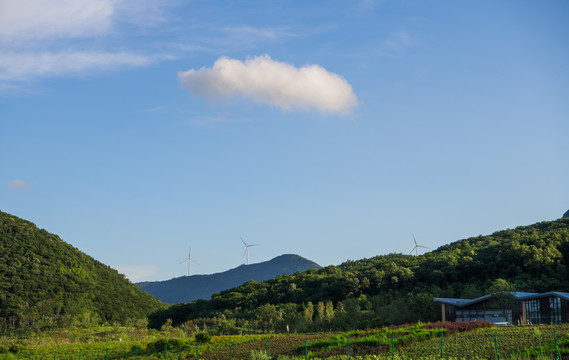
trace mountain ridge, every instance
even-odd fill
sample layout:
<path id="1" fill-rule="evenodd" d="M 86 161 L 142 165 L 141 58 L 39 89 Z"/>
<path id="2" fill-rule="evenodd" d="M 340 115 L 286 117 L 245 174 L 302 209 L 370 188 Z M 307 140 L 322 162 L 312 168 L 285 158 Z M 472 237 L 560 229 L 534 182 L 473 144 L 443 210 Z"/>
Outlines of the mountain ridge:
<path id="1" fill-rule="evenodd" d="M 212 294 L 238 286 L 250 280 L 261 281 L 272 279 L 279 275 L 296 273 L 311 269 L 319 269 L 322 267 L 316 263 L 296 254 L 284 254 L 267 261 L 246 265 L 242 265 L 225 271 L 212 274 L 184 276 L 162 281 L 151 281 L 134 283 L 144 291 L 156 297 L 162 301 L 169 304 L 174 304 L 202 299 L 206 300 L 210 299 Z"/>

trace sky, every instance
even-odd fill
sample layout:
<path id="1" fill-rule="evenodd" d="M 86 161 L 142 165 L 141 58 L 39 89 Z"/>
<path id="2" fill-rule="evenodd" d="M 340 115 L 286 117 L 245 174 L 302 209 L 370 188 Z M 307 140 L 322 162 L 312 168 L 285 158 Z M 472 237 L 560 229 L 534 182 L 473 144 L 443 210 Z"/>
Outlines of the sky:
<path id="1" fill-rule="evenodd" d="M 403 0 L 255 1 L 110 0 L 0 0 L 0 210 L 30 221 L 135 281 L 162 280 L 187 275 L 187 257 L 191 246 L 192 274 L 209 274 L 227 270 L 245 263 L 243 241 L 259 245 L 250 248 L 250 263 L 265 261 L 282 254 L 298 254 L 324 266 L 391 253 L 409 254 L 417 242 L 432 249 L 461 239 L 562 217 L 569 208 L 569 2 L 564 0 L 444 1 Z"/>

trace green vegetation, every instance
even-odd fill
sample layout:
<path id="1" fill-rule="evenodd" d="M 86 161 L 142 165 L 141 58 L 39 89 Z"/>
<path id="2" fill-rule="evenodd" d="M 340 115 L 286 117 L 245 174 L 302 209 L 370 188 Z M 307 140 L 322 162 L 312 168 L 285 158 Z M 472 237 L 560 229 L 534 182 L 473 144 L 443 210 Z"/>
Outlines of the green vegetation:
<path id="1" fill-rule="evenodd" d="M 569 355 L 569 325 L 508 327 L 496 328 L 487 323 L 436 323 L 440 316 L 440 306 L 433 302 L 433 297 L 456 297 L 473 298 L 489 292 L 504 294 L 500 301 L 506 306 L 511 299 L 507 293 L 512 290 L 540 292 L 569 289 L 569 218 L 522 227 L 458 241 L 421 256 L 394 254 L 347 262 L 341 265 L 282 276 L 263 282 L 250 281 L 238 287 L 212 295 L 212 301 L 200 300 L 167 308 L 129 282 L 121 275 L 62 241 L 59 237 L 37 228 L 31 223 L 0 212 L 0 355 L 6 359 L 77 358 L 88 360 L 106 357 L 110 359 L 191 359 L 200 354 L 200 359 L 300 359 L 308 357 L 314 359 L 371 359 L 439 359 L 443 352 L 446 359 L 488 359 L 499 355 L 501 359 L 540 358 Z M 424 321 L 413 325 L 389 326 L 385 325 L 410 323 Z M 115 326 L 100 327 L 100 322 Z"/>
<path id="2" fill-rule="evenodd" d="M 0 329 L 17 326 L 27 326 L 34 327 L 70 325 L 75 323 L 124 322 L 142 318 L 163 306 L 158 300 L 142 291 L 127 280 L 115 270 L 99 262 L 63 241 L 57 236 L 37 227 L 32 223 L 0 211 Z"/>
<path id="3" fill-rule="evenodd" d="M 569 325 L 496 327 L 484 322 L 467 323 L 422 323 L 339 333 L 298 334 L 288 335 L 281 334 L 213 336 L 205 343 L 199 343 L 193 336 L 178 329 L 149 330 L 143 327 L 126 327 L 122 326 L 104 327 L 95 326 L 66 329 L 39 331 L 27 328 L 15 330 L 8 336 L 0 337 L 0 358 L 10 360 L 23 359 L 73 359 L 92 360 L 106 358 L 110 360 L 127 359 L 155 360 L 164 359 L 196 359 L 230 359 L 240 360 L 257 359 L 297 360 L 304 359 L 349 359 L 369 360 L 376 359 L 410 359 L 421 360 L 440 359 L 442 354 L 445 359 L 494 359 L 497 353 L 500 359 L 554 359 L 558 355 L 564 359 L 569 353 Z"/>
<path id="4" fill-rule="evenodd" d="M 236 326 L 254 330 L 285 332 L 325 331 L 330 329 L 340 331 L 419 321 L 427 322 L 440 320 L 440 306 L 433 302 L 433 297 L 449 297 L 472 298 L 483 295 L 486 291 L 510 289 L 531 292 L 562 291 L 569 289 L 569 217 L 554 221 L 544 222 L 458 241 L 421 256 L 394 254 L 347 262 L 340 265 L 288 275 L 279 276 L 272 280 L 260 282 L 250 281 L 238 287 L 213 295 L 210 301 L 200 300 L 185 304 L 178 304 L 151 314 L 149 318 L 150 327 L 159 328 L 170 318 L 175 326 L 191 320 L 207 321 L 223 318 Z"/>

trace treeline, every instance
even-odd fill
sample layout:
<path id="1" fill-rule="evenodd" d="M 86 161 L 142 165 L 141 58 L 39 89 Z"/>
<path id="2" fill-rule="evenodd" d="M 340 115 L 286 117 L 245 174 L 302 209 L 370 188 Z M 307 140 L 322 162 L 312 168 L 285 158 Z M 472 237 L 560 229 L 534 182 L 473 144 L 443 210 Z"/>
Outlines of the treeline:
<path id="1" fill-rule="evenodd" d="M 471 298 L 482 296 L 499 278 L 518 292 L 569 291 L 569 217 L 553 221 L 540 223 L 458 241 L 426 254 L 418 256 L 394 254 L 347 262 L 340 265 L 288 275 L 279 276 L 272 280 L 260 282 L 250 281 L 238 287 L 213 295 L 210 301 L 200 300 L 185 304 L 178 304 L 149 315 L 149 325 L 158 328 L 170 318 L 175 326 L 196 318 L 220 318 L 262 322 L 263 315 L 260 311 L 268 306 L 276 312 L 274 323 L 286 324 L 298 330 L 316 328 L 320 329 L 321 317 L 317 316 L 310 319 L 302 314 L 308 309 L 331 303 L 341 316 L 328 317 L 326 325 L 333 324 L 338 329 L 381 324 L 394 324 L 412 321 L 433 321 L 440 318 L 440 308 L 432 301 L 433 297 L 448 297 Z M 343 311 L 350 315 L 343 318 Z"/>
<path id="2" fill-rule="evenodd" d="M 0 317 L 4 326 L 20 326 L 41 324 L 74 323 L 123 322 L 135 318 L 145 318 L 147 314 L 162 308 L 163 304 L 131 283 L 115 270 L 99 262 L 63 241 L 57 236 L 37 227 L 32 223 L 0 211 Z"/>
<path id="3" fill-rule="evenodd" d="M 216 335 L 225 335 L 264 332 L 292 332 L 339 331 L 378 327 L 395 323 L 406 323 L 418 320 L 427 322 L 438 321 L 440 310 L 440 305 L 434 303 L 430 294 L 409 295 L 399 301 L 388 303 L 380 296 L 374 296 L 368 299 L 365 295 L 355 298 L 350 298 L 334 303 L 330 300 L 314 303 L 310 302 L 299 304 L 292 303 L 276 304 L 266 304 L 250 309 L 235 309 L 218 312 L 202 313 L 210 316 L 198 317 L 188 316 L 186 312 L 189 308 L 195 310 L 200 306 L 205 305 L 206 301 L 202 300 L 191 302 L 192 306 L 174 305 L 167 311 L 161 311 L 150 316 L 149 326 L 158 329 L 164 330 L 164 326 L 171 326 L 189 329 L 196 327 L 196 331 L 208 331 Z"/>

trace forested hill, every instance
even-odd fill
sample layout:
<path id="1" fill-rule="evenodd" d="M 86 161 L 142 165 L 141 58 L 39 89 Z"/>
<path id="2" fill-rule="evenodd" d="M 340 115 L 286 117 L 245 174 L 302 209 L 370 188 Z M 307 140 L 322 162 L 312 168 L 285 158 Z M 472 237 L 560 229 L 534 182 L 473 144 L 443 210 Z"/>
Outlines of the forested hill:
<path id="1" fill-rule="evenodd" d="M 208 275 L 200 275 L 184 276 L 164 281 L 145 282 L 137 283 L 140 288 L 150 294 L 167 303 L 172 304 L 184 302 L 188 302 L 199 299 L 210 299 L 211 294 L 238 286 L 250 280 L 261 281 L 270 279 L 282 274 L 291 274 L 304 271 L 308 269 L 320 269 L 321 266 L 298 255 L 286 254 L 264 262 L 247 265 L 242 265 L 224 272 Z"/>
<path id="2" fill-rule="evenodd" d="M 248 282 L 242 286 L 213 295 L 211 300 L 177 305 L 151 315 L 150 324 L 156 326 L 168 318 L 181 322 L 193 318 L 217 316 L 223 312 L 236 317 L 248 317 L 247 309 L 254 309 L 264 304 L 283 304 L 288 303 L 303 304 L 329 301 L 342 308 L 349 302 L 352 306 L 366 311 L 368 318 L 387 323 L 399 323 L 409 321 L 432 321 L 440 318 L 440 308 L 432 302 L 433 297 L 455 297 L 472 298 L 482 295 L 498 279 L 506 280 L 505 284 L 514 290 L 532 292 L 557 291 L 569 291 L 569 218 L 540 223 L 497 232 L 491 235 L 474 237 L 455 242 L 420 256 L 393 254 L 378 256 L 372 258 L 346 262 L 338 266 L 331 266 L 298 274 L 279 276 L 275 279 L 262 282 Z"/>
<path id="3" fill-rule="evenodd" d="M 99 262 L 63 241 L 57 236 L 37 227 L 32 223 L 0 211 L 0 318 L 15 318 L 21 322 L 52 318 L 85 321 L 122 321 L 132 318 L 142 318 L 164 306 L 160 301 L 144 292 L 131 283 L 115 270 Z"/>

